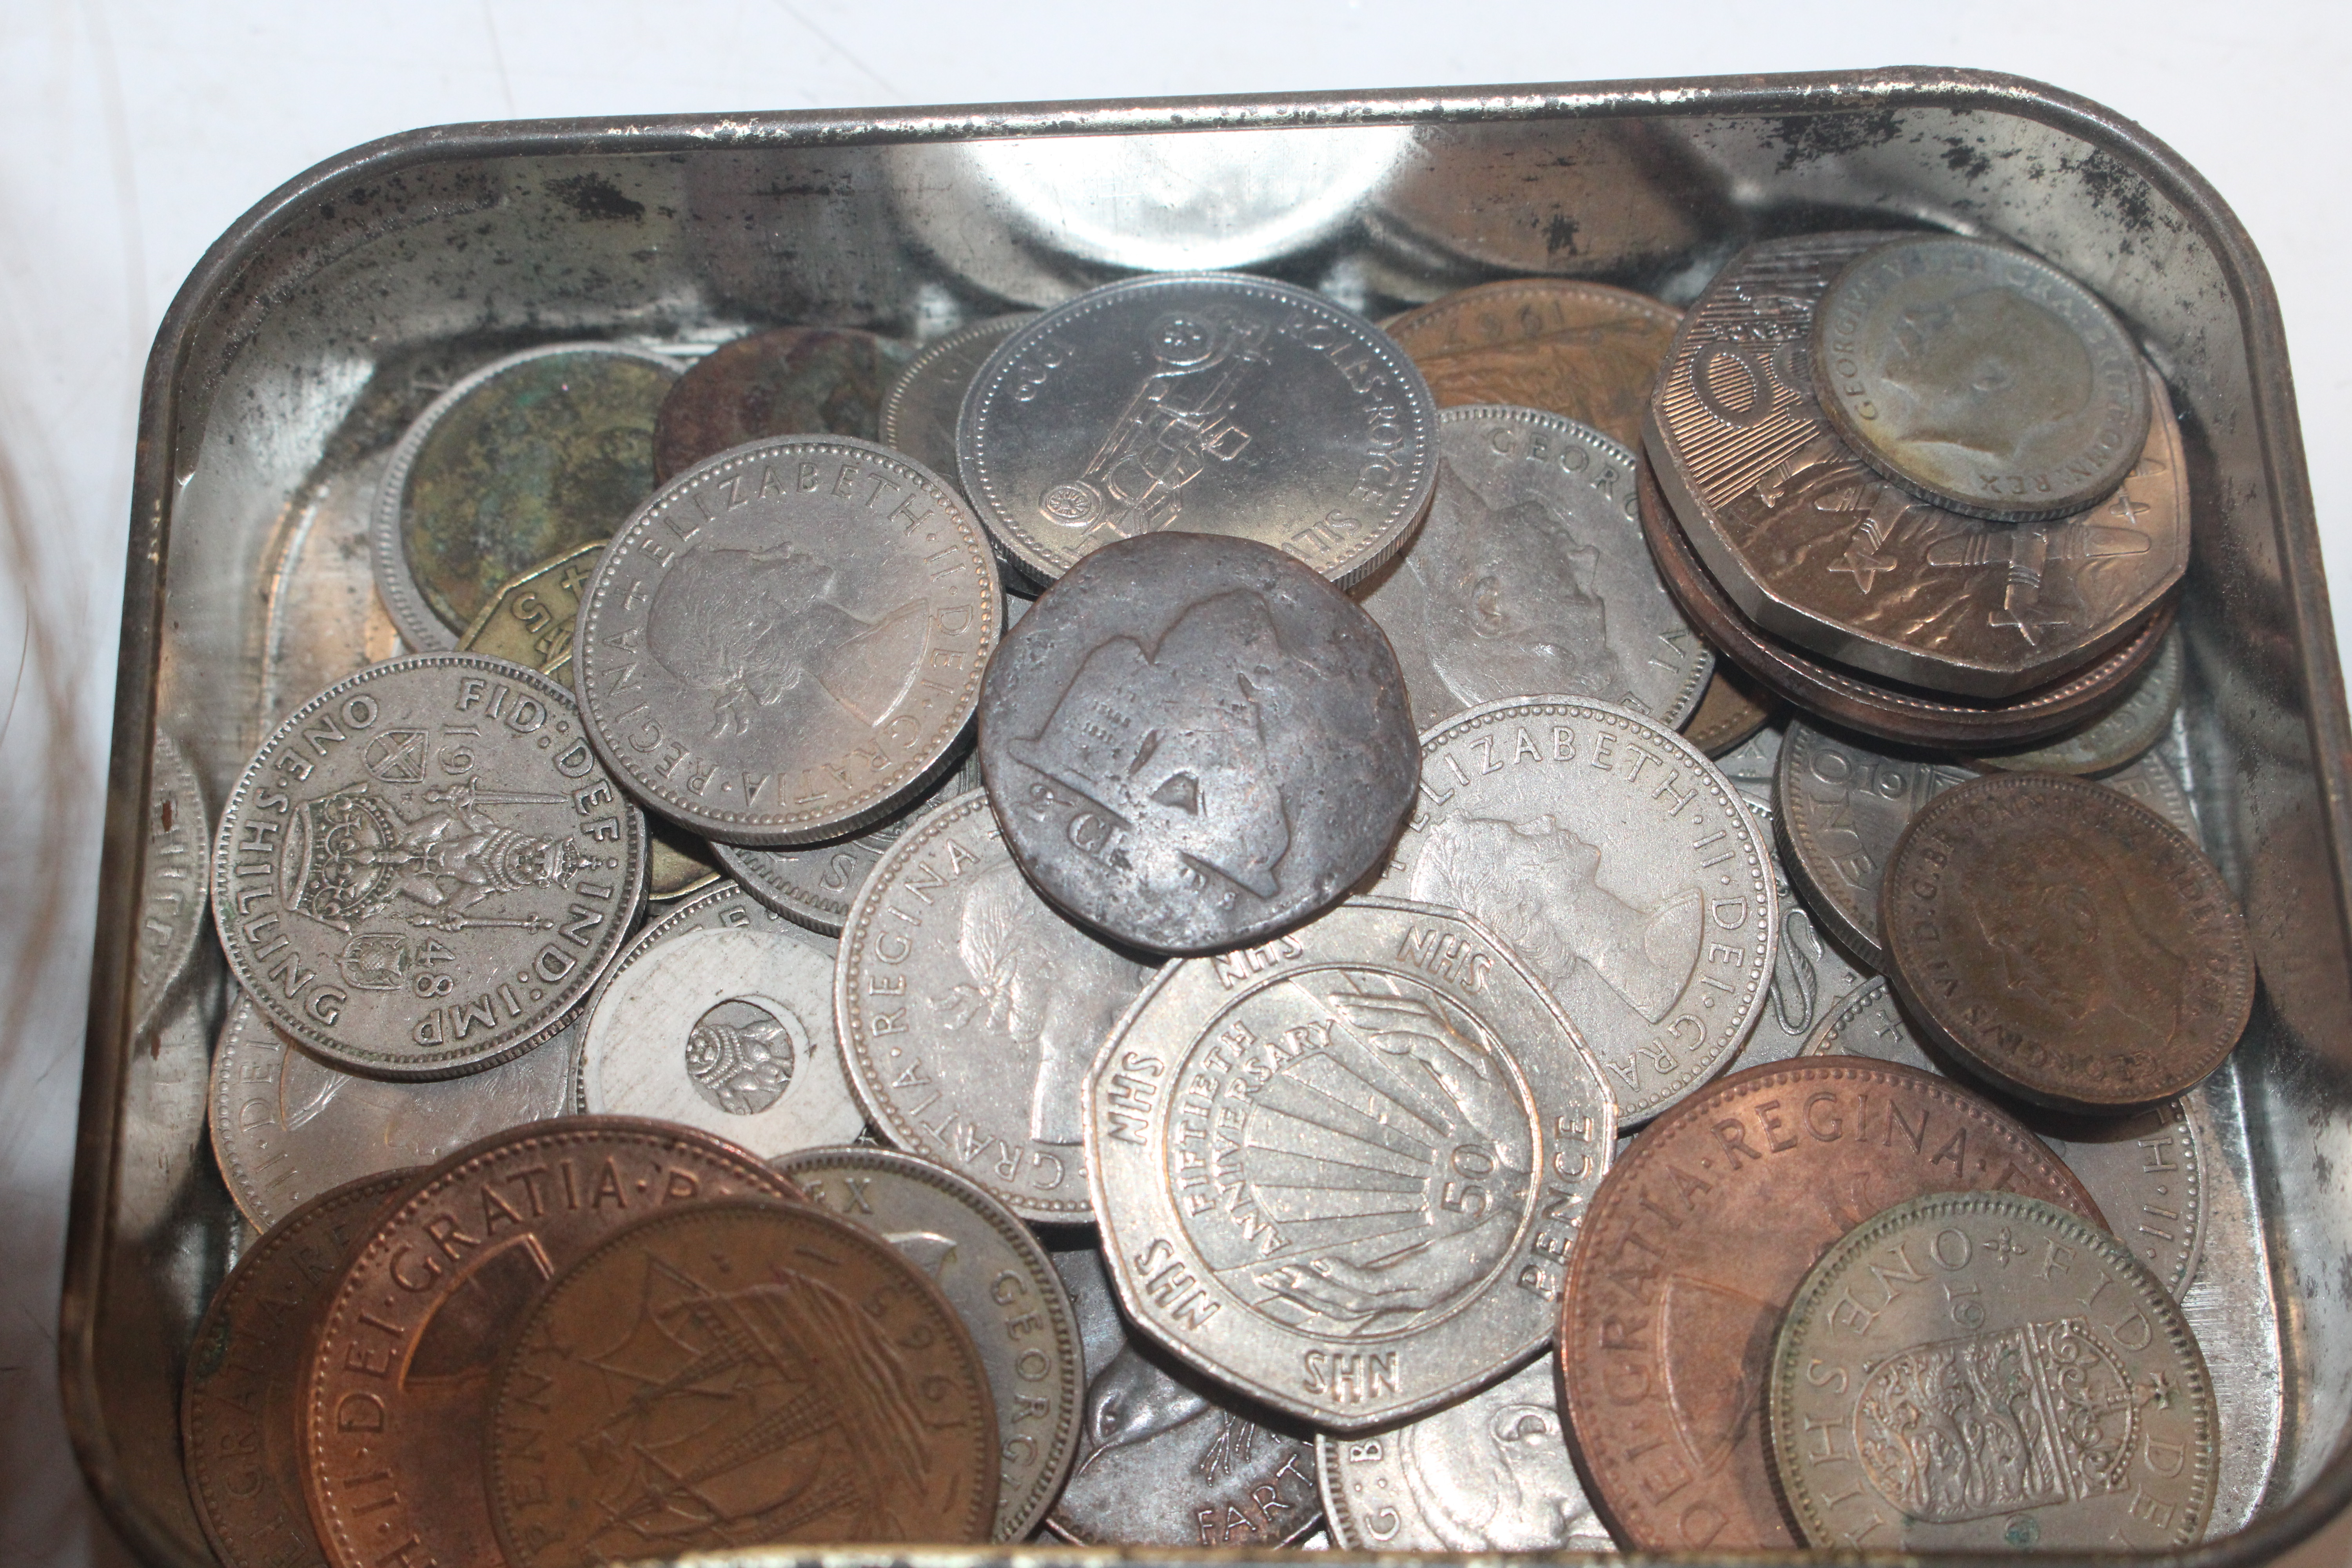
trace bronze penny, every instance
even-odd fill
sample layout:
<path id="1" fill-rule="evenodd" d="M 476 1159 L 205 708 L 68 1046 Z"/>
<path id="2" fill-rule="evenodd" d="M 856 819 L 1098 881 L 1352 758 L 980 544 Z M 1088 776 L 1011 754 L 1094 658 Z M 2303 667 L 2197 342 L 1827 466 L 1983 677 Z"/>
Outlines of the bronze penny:
<path id="1" fill-rule="evenodd" d="M 565 1568 L 758 1545 L 986 1542 L 998 1503 L 998 1430 L 985 1369 L 967 1329 L 940 1289 L 885 1239 L 815 1206 L 745 1201 L 698 1205 L 636 1220 L 563 1270 L 525 1318 L 489 1401 L 488 1489 L 499 1542 L 512 1568 Z"/>
<path id="2" fill-rule="evenodd" d="M 884 395 L 908 355 L 904 346 L 863 331 L 793 325 L 740 338 L 711 352 L 679 378 L 662 403 L 655 422 L 654 469 L 661 484 L 700 461 L 748 442 L 782 435 L 827 434 L 877 440 Z"/>
<path id="3" fill-rule="evenodd" d="M 1797 1545 L 1775 1489 L 1761 1425 L 1769 1357 L 1780 1319 L 1812 1264 L 1855 1226 L 1891 1205 L 1930 1192 L 2001 1190 L 2048 1200 L 2104 1226 L 2097 1205 L 2064 1166 L 2017 1121 L 1948 1079 L 1895 1065 L 1802 1058 L 1738 1070 L 1668 1111 L 1632 1142 L 1600 1185 L 1580 1227 L 1561 1318 L 1559 1352 L 1567 1408 L 1592 1500 L 1627 1549 L 1738 1551 Z"/>
<path id="4" fill-rule="evenodd" d="M 1711 758 L 1718 759 L 1738 749 L 1780 714 L 1786 705 L 1779 696 L 1743 670 L 1723 659 L 1718 659 L 1697 706 L 1681 726 L 1682 733 Z"/>
<path id="5" fill-rule="evenodd" d="M 308 1337 L 304 1331 L 325 1288 L 339 1276 L 381 1206 L 413 1182 L 418 1173 L 404 1170 L 368 1175 L 326 1193 L 298 1207 L 247 1250 L 214 1296 L 194 1338 L 184 1386 L 181 1422 L 189 1489 L 207 1538 L 226 1568 L 298 1568 L 324 1562 L 304 1500 L 298 1406 Z"/>
<path id="6" fill-rule="evenodd" d="M 303 1490 L 328 1560 L 338 1568 L 371 1568 L 387 1563 L 484 1563 L 499 1557 L 483 1478 L 492 1373 L 547 1282 L 627 1222 L 675 1205 L 730 1195 L 798 1200 L 792 1184 L 736 1146 L 683 1127 L 624 1118 L 579 1117 L 525 1127 L 485 1141 L 444 1161 L 383 1215 L 331 1291 L 302 1384 Z"/>
<path id="7" fill-rule="evenodd" d="M 2233 1049 L 2249 1019 L 2256 973 L 2242 915 L 2226 883 L 2196 845 L 2150 808 L 2093 782 L 2046 774 L 2001 774 L 1972 780 L 1928 801 L 1897 840 L 1881 892 L 1880 925 L 1896 992 L 1916 1020 L 1969 1072 L 2036 1104 L 2090 1113 L 2120 1113 L 2189 1091 Z"/>

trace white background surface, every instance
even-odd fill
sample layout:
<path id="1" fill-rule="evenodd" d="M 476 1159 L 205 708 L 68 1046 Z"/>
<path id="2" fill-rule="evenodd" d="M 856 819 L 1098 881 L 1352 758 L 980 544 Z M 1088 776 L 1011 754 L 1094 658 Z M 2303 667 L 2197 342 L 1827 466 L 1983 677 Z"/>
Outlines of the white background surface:
<path id="1" fill-rule="evenodd" d="M 278 183 L 354 143 L 426 123 L 502 118 L 1574 80 L 1929 64 L 1991 68 L 2042 79 L 2110 105 L 2169 142 L 2231 201 L 2273 270 L 2292 344 L 2323 534 L 2334 560 L 2352 562 L 2352 466 L 2337 436 L 2352 415 L 2352 360 L 2338 279 L 2351 235 L 2338 95 L 2352 74 L 2352 29 L 2340 7 L 2305 5 L 1988 3 L 1836 5 L 1804 1 L 1452 6 L 1375 1 L 841 5 L 824 0 L 674 0 L 670 5 L 412 0 L 390 5 L 0 0 L 0 1563 L 112 1561 L 69 1463 L 55 1394 L 54 1316 L 80 1064 L 80 1037 L 139 374 L 163 310 L 206 246 Z M 2345 1562 L 2345 1536 L 2333 1531 L 2308 1561 Z"/>

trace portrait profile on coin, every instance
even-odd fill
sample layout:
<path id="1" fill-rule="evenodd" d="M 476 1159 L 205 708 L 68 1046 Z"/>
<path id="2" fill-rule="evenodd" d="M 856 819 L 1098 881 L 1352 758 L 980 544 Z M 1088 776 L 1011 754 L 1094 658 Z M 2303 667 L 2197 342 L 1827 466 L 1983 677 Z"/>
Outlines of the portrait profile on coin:
<path id="1" fill-rule="evenodd" d="M 1436 1413 L 1401 1430 L 1396 1438 L 1407 1487 L 1423 1515 L 1451 1551 L 1532 1551 L 1557 1548 L 1577 1537 L 1604 1535 L 1577 1484 L 1561 1419 L 1546 1386 L 1539 1398 L 1520 1390 L 1520 1397 L 1506 1403 L 1481 1396 Z M 1542 1381 L 1549 1385 L 1553 1373 L 1549 1362 L 1536 1363 Z"/>
<path id="2" fill-rule="evenodd" d="M 1995 287 L 1906 310 L 1898 317 L 1880 371 L 1885 382 L 1905 395 L 1882 402 L 1880 416 L 1900 440 L 1956 445 L 2009 469 L 2023 466 L 2023 446 L 2041 426 L 2078 414 L 2096 393 L 2090 356 L 2077 335 L 2057 315 L 2007 288 Z"/>

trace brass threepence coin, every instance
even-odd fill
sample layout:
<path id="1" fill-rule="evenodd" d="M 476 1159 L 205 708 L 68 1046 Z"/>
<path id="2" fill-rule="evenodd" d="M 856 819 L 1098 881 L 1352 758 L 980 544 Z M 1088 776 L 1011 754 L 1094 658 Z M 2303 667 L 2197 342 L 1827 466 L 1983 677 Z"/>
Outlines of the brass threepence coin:
<path id="1" fill-rule="evenodd" d="M 303 1568 L 324 1562 L 304 1500 L 300 1449 L 300 1389 L 310 1326 L 324 1291 L 341 1273 L 380 1206 L 410 1184 L 413 1172 L 379 1173 L 320 1194 L 289 1214 L 247 1251 L 214 1295 L 191 1344 L 181 1404 L 181 1425 L 190 1491 L 207 1539 L 226 1568 Z"/>
<path id="2" fill-rule="evenodd" d="M 1001 596 L 993 559 L 968 508 L 934 476 L 880 447 L 843 437 L 783 437 L 742 447 L 679 477 L 626 523 L 596 574 L 582 614 L 576 678 L 593 741 L 644 805 L 683 826 L 717 840 L 762 846 L 838 837 L 881 817 L 919 793 L 960 740 L 1001 628 Z"/>
<path id="3" fill-rule="evenodd" d="M 1744 802 L 1771 848 L 1770 859 L 1779 920 L 1771 980 L 1756 1024 L 1735 1060 L 1743 1068 L 1797 1056 L 1828 1013 L 1868 977 L 1834 941 L 1827 939 L 1807 904 L 1791 885 L 1785 847 L 1779 841 L 1773 807 L 1743 795 Z"/>
<path id="4" fill-rule="evenodd" d="M 159 730 L 153 736 L 134 962 L 131 1019 L 133 1037 L 144 1033 L 157 1021 L 162 1006 L 186 967 L 210 906 L 211 829 L 201 784 L 178 746 Z"/>
<path id="5" fill-rule="evenodd" d="M 2009 247 L 1954 237 L 1928 237 L 1886 243 L 1849 263 L 1822 295 L 1813 321 L 1812 359 L 1822 407 L 1858 457 L 1915 493 L 1962 513 L 2013 521 L 2048 520 L 2091 509 L 2115 491 L 2141 453 L 2152 415 L 2138 349 L 2110 310 L 2083 285 L 2046 262 Z"/>
<path id="6" fill-rule="evenodd" d="M 1635 496 L 1636 463 L 1630 453 L 1595 430 L 1531 409 L 1474 405 L 1439 415 L 1439 479 L 1428 516 L 1406 550 L 1356 596 L 1393 645 L 1405 675 L 1415 725 L 1423 731 L 1466 709 L 1532 693 L 1562 694 L 1615 703 L 1675 728 L 1697 703 L 1715 660 L 1660 582 L 1642 536 Z"/>
<path id="7" fill-rule="evenodd" d="M 534 672 L 499 659 L 454 652 L 394 660 L 365 669 L 313 698 L 281 724 L 244 771 L 224 810 L 213 866 L 216 924 L 234 974 L 278 1028 L 337 1068 L 371 1076 L 435 1079 L 480 1070 L 520 1055 L 555 1032 L 620 948 L 643 897 L 645 820 L 591 751 L 570 694 Z"/>
<path id="8" fill-rule="evenodd" d="M 1890 858 L 1880 910 L 1893 980 L 1912 1017 L 1966 1069 L 2022 1098 L 2058 1109 L 2107 1115 L 2181 1094 L 2202 1081 L 2233 1049 L 2250 1017 L 2256 973 L 2242 912 L 2217 870 L 2190 839 L 2149 808 L 2095 783 L 2053 775 L 2000 774 L 1969 782 L 1929 802 L 1913 819 Z"/>
<path id="9" fill-rule="evenodd" d="M 879 1234 L 936 1284 L 971 1332 L 990 1382 L 997 1425 L 1001 1478 L 992 1540 L 1024 1542 L 1034 1533 L 1066 1481 L 1078 1446 L 1085 1380 L 1080 1340 L 1071 1301 L 1048 1256 L 1017 1217 L 975 1184 L 920 1156 L 875 1147 L 807 1150 L 772 1162 L 816 1205 Z"/>
<path id="10" fill-rule="evenodd" d="M 2123 768 L 2149 750 L 2168 731 L 2182 694 L 2185 670 L 2184 638 L 2176 623 L 2147 666 L 2128 682 L 2113 708 L 2086 726 L 2029 749 L 2000 752 L 1979 751 L 1969 759 L 1979 769 L 2097 776 Z"/>
<path id="11" fill-rule="evenodd" d="M 1769 1420 L 1779 1479 L 1805 1542 L 1816 1547 L 1877 1551 L 2160 1552 L 2201 1541 L 2214 1500 L 2221 1440 L 2214 1394 L 2196 1340 L 2171 1298 L 2137 1260 L 2101 1228 L 2047 1203 L 2005 1192 L 1924 1195 L 1881 1212 L 1845 1237 L 1815 1266 L 1793 1300 L 1772 1347 Z"/>
<path id="12" fill-rule="evenodd" d="M 611 536 L 653 489 L 653 432 L 656 413 L 680 367 L 657 354 L 601 343 L 549 345 L 501 359 L 468 375 L 430 405 L 396 447 L 377 494 L 371 542 L 378 592 L 409 647 L 420 652 L 449 651 L 507 582 L 538 564 Z"/>
<path id="13" fill-rule="evenodd" d="M 1244 538 L 1283 549 L 1342 587 L 1365 575 L 1402 545 L 1427 505 L 1436 469 L 1435 407 L 1422 376 L 1393 342 L 1360 317 L 1306 289 L 1242 274 L 1198 273 L 1139 278 L 1091 290 L 1025 324 L 1001 344 L 971 383 L 958 420 L 959 468 L 966 492 L 993 538 L 1028 577 L 1051 584 L 1086 554 L 1115 541 L 1168 530 Z"/>
<path id="14" fill-rule="evenodd" d="M 1129 1320 L 1180 1358 L 1254 1398 L 1334 1432 L 1391 1426 L 1497 1382 L 1538 1353 L 1552 1326 L 1579 1221 L 1614 1146 L 1616 1110 L 1600 1070 L 1552 994 L 1479 923 L 1452 910 L 1362 898 L 1267 945 L 1168 965 L 1125 1016 L 1094 1064 L 1087 1154 L 1106 1255 Z"/>
<path id="15" fill-rule="evenodd" d="M 1118 542 L 1071 570 L 1012 628 L 988 670 L 981 704 L 978 749 L 985 784 L 1014 859 L 1058 910 L 1118 942 L 1156 952 L 1196 954 L 1261 941 L 1327 910 L 1380 860 L 1410 806 L 1420 769 L 1403 679 L 1386 637 L 1365 611 L 1288 554 L 1246 540 L 1177 531 Z"/>
<path id="16" fill-rule="evenodd" d="M 1631 1550 L 1744 1550 L 1797 1545 L 1777 1495 L 1761 1428 L 1773 1333 L 1809 1268 L 1849 1230 L 1889 1205 L 1927 1192 L 1999 1189 L 2049 1198 L 2099 1224 L 2097 1206 L 2058 1160 L 2019 1123 L 1974 1094 L 1929 1074 L 1884 1064 L 1805 1058 L 1737 1071 L 1668 1112 L 1630 1144 L 1593 1200 L 1580 1231 L 1559 1332 L 1565 1404 L 1593 1500 L 1620 1543 Z"/>
<path id="17" fill-rule="evenodd" d="M 648 819 L 647 900 L 668 901 L 705 889 L 721 878 L 721 869 L 712 862 L 715 858 L 715 846 L 666 821 Z"/>
<path id="18" fill-rule="evenodd" d="M 502 658 L 538 670 L 568 689 L 575 625 L 580 602 L 603 556 L 606 544 L 600 539 L 532 567 L 504 583 L 457 639 L 457 649 Z"/>
<path id="19" fill-rule="evenodd" d="M 863 330 L 789 325 L 736 339 L 709 353 L 680 376 L 662 402 L 655 424 L 655 472 L 664 484 L 693 466 L 738 446 L 781 436 L 829 434 L 869 442 L 878 438 L 883 392 L 908 355 L 903 345 Z"/>
<path id="20" fill-rule="evenodd" d="M 1007 336 L 1036 317 L 1025 310 L 971 323 L 926 345 L 908 362 L 889 385 L 881 404 L 878 437 L 882 445 L 903 453 L 950 481 L 958 475 L 956 428 L 962 403 L 972 380 Z"/>
<path id="21" fill-rule="evenodd" d="M 976 755 L 968 753 L 955 771 L 940 773 L 924 794 L 887 819 L 851 837 L 803 846 L 776 848 L 717 846 L 717 858 L 753 898 L 809 930 L 837 939 L 852 905 L 874 868 L 916 818 L 936 805 L 982 785 Z"/>
<path id="22" fill-rule="evenodd" d="M 1736 665 L 1718 658 L 1696 706 L 1679 726 L 1685 736 L 1712 758 L 1720 759 L 1748 742 L 1786 708 L 1780 697 Z"/>
<path id="23" fill-rule="evenodd" d="M 495 1562 L 499 1550 L 485 1486 L 494 1374 L 546 1284 L 634 1218 L 714 1198 L 743 1195 L 799 1201 L 793 1186 L 740 1149 L 683 1127 L 613 1118 L 575 1118 L 490 1139 L 446 1161 L 383 1215 L 329 1296 L 302 1384 L 304 1491 L 329 1561 L 338 1568 L 376 1568 L 387 1558 L 449 1563 Z M 605 1324 L 620 1341 L 627 1320 L 608 1310 Z"/>

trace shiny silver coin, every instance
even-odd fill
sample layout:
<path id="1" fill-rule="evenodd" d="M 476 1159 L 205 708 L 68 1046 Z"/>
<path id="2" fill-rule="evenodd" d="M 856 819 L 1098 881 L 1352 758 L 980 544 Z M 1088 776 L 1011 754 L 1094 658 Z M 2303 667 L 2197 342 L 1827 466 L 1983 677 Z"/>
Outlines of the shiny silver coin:
<path id="1" fill-rule="evenodd" d="M 573 665 L 592 738 L 601 753 L 648 808 L 714 841 L 773 847 L 840 837 L 880 818 L 920 793 L 961 738 L 1002 625 L 1001 595 L 992 555 L 964 502 L 934 475 L 882 447 L 845 437 L 787 437 L 747 445 L 689 470 L 659 490 L 614 538 L 579 613 Z"/>
<path id="2" fill-rule="evenodd" d="M 1079 1458 L 1046 1523 L 1055 1537 L 1079 1544 L 1159 1547 L 1273 1547 L 1297 1542 L 1321 1521 L 1311 1437 L 1277 1429 L 1227 1392 L 1128 1331 L 1099 1252 L 1090 1247 L 1055 1250 L 1052 1256 L 1076 1313 L 1087 1379 Z"/>
<path id="3" fill-rule="evenodd" d="M 136 931 L 131 1014 L 133 1036 L 144 1034 L 154 1025 L 163 1005 L 186 966 L 209 909 L 211 830 L 201 784 L 182 752 L 170 737 L 158 731 L 154 736 L 144 837 L 142 892 Z"/>
<path id="4" fill-rule="evenodd" d="M 1181 1360 L 1274 1408 L 1341 1433 L 1387 1426 L 1466 1396 L 1533 1359 L 1553 1329 L 1578 1219 L 1611 1158 L 1617 1118 L 1600 1068 L 1549 990 L 1483 926 L 1453 909 L 1363 898 L 1265 946 L 1168 965 L 1125 1015 L 1097 1058 L 1091 1078 L 1087 1151 L 1096 1213 L 1123 1305 L 1131 1321 Z"/>
<path id="5" fill-rule="evenodd" d="M 1027 575 L 1052 584 L 1085 555 L 1111 542 L 1173 529 L 1250 539 L 1285 550 L 1342 587 L 1369 573 L 1400 547 L 1428 505 L 1436 465 L 1436 408 L 1421 374 L 1392 342 L 1364 320 L 1305 289 L 1241 274 L 1193 273 L 1141 278 L 1093 289 L 1029 322 L 1003 342 L 971 383 L 958 418 L 959 469 L 967 493 L 993 537 Z"/>
<path id="6" fill-rule="evenodd" d="M 1036 312 L 1022 311 L 973 322 L 928 344 L 898 373 L 885 395 L 880 415 L 880 439 L 884 446 L 906 454 L 940 476 L 953 480 L 959 471 L 955 433 L 962 402 L 974 378 L 1000 344 L 1013 331 L 1035 318 Z"/>
<path id="7" fill-rule="evenodd" d="M 2000 753 L 1978 753 L 1968 760 L 1983 770 L 2055 773 L 2097 776 L 2126 767 L 2155 745 L 2168 731 L 2181 697 L 2185 677 L 2184 634 L 2176 624 L 2144 670 L 2131 679 L 2119 701 L 2107 712 L 2079 731 L 2029 749 Z"/>
<path id="8" fill-rule="evenodd" d="M 1586 1499 L 1573 1465 L 1557 1401 L 1557 1373 L 1553 1356 L 1546 1355 L 1506 1380 L 1460 1403 L 1390 1431 L 1360 1436 L 1318 1436 L 1318 1463 L 1326 1519 L 1341 1549 L 1361 1552 L 1617 1551 L 1615 1543 Z"/>
<path id="9" fill-rule="evenodd" d="M 1652 563 L 1637 516 L 1634 458 L 1616 442 L 1586 426 L 1531 409 L 1495 405 L 1448 407 L 1439 415 L 1439 471 L 1429 514 L 1404 552 L 1357 597 L 1388 636 L 1403 667 L 1416 727 L 1424 730 L 1467 708 L 1532 693 L 1566 694 L 1609 701 L 1676 728 L 1696 707 L 1712 672 L 1715 656 L 1682 616 Z"/>
<path id="10" fill-rule="evenodd" d="M 761 902 L 814 931 L 838 938 L 852 904 L 876 864 L 899 838 L 910 822 L 936 804 L 981 786 L 977 760 L 970 756 L 954 772 L 942 774 L 928 791 L 890 818 L 851 837 L 794 847 L 758 848 L 721 844 L 713 846 L 719 863 Z"/>
<path id="11" fill-rule="evenodd" d="M 526 668 L 482 655 L 438 653 L 378 664 L 332 686 L 288 717 L 246 768 L 224 809 L 214 856 L 214 904 L 220 937 L 236 977 L 279 1029 L 333 1065 L 369 1076 L 428 1079 L 482 1070 L 526 1051 L 560 1027 L 621 947 L 642 900 L 647 845 L 644 819 L 591 751 L 569 693 Z"/>
<path id="12" fill-rule="evenodd" d="M 1771 809 L 1751 798 L 1746 801 L 1769 847 L 1779 918 L 1772 978 L 1762 1010 L 1735 1064 L 1743 1068 L 1799 1055 L 1824 1019 L 1850 994 L 1873 977 L 1855 966 L 1837 943 L 1828 939 L 1791 884 Z"/>
<path id="13" fill-rule="evenodd" d="M 1822 406 L 1858 455 L 1903 487 L 1962 513 L 2011 521 L 2045 520 L 2082 510 L 2110 496 L 2139 457 L 2152 414 L 2138 350 L 2112 312 L 2082 284 L 2038 258 L 1982 240 L 1938 237 L 1896 240 L 1852 261 L 1824 292 L 1813 321 L 1812 357 Z"/>
<path id="14" fill-rule="evenodd" d="M 1035 893 L 1004 846 L 985 794 L 975 790 L 943 803 L 916 821 L 868 877 L 845 926 L 835 981 L 835 1020 L 852 1087 L 865 1112 L 892 1143 L 956 1168 L 1028 1220 L 1072 1224 L 1093 1218 L 1084 1160 L 1087 1074 L 1113 1024 L 1154 973 L 1151 965 L 1102 942 L 1056 912 Z"/>
<path id="15" fill-rule="evenodd" d="M 1261 941 L 1327 910 L 1375 865 L 1410 806 L 1419 769 L 1402 678 L 1386 638 L 1363 609 L 1287 554 L 1244 540 L 1175 531 L 1118 542 L 1072 568 L 1008 633 L 988 672 L 980 711 L 979 752 L 983 776 L 1013 858 L 1056 909 L 1118 942 L 1158 953 L 1200 953 Z"/>
<path id="16" fill-rule="evenodd" d="M 1738 746 L 1713 760 L 1744 798 L 1770 809 L 1775 807 L 1778 763 L 1786 734 L 1786 719 L 1767 725 Z"/>
<path id="17" fill-rule="evenodd" d="M 993 1540 L 1021 1542 L 1037 1529 L 1069 1474 L 1079 1442 L 1085 1378 L 1075 1310 L 1048 1256 L 1016 1216 L 974 1184 L 930 1161 L 894 1151 L 834 1147 L 799 1152 L 770 1162 L 814 1204 L 882 1235 L 938 1285 L 971 1332 L 990 1382 L 1001 1438 L 1000 1493 Z"/>
<path id="18" fill-rule="evenodd" d="M 1529 697 L 1470 710 L 1423 736 L 1422 798 L 1376 892 L 1465 910 L 1486 923 L 1559 999 L 1605 1071 L 1621 1126 L 1638 1125 L 1704 1084 L 1735 1058 L 1762 1011 L 1774 973 L 1780 919 L 1770 847 L 1747 804 L 1711 761 L 1680 735 L 1620 708 L 1563 697 Z"/>

